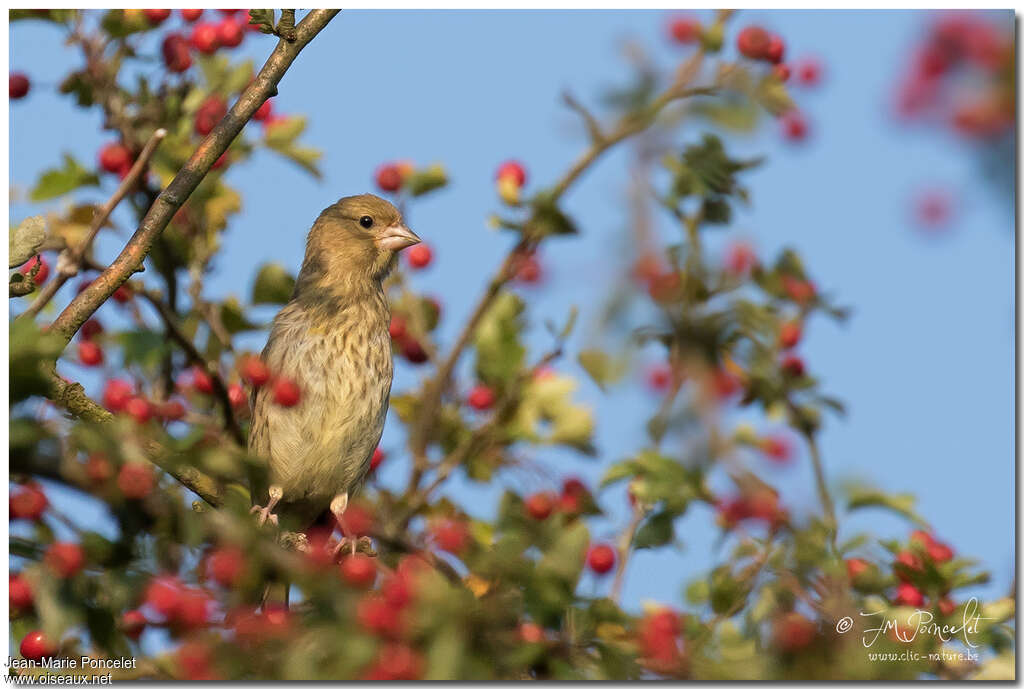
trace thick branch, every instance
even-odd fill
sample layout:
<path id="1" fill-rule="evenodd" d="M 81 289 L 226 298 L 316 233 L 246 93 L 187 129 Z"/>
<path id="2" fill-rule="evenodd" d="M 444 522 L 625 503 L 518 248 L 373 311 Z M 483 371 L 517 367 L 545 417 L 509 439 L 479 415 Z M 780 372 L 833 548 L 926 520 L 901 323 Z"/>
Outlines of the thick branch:
<path id="1" fill-rule="evenodd" d="M 281 40 L 257 76 L 222 120 L 202 142 L 182 169 L 156 199 L 130 240 L 109 267 L 66 307 L 51 326 L 68 342 L 82 325 L 95 311 L 142 263 L 156 239 L 168 224 L 177 211 L 202 180 L 260 106 L 277 91 L 277 85 L 300 52 L 329 22 L 340 10 L 311 10 L 296 28 L 294 41 Z"/>

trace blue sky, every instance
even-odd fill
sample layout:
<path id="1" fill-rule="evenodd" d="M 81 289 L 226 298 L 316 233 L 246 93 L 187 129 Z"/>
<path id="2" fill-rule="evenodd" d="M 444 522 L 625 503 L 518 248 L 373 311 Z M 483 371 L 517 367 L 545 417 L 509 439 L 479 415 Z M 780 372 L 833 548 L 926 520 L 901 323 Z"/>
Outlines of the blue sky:
<path id="1" fill-rule="evenodd" d="M 987 188 L 972 151 L 943 133 L 897 126 L 890 118 L 889 98 L 927 15 L 913 12 L 745 11 L 734 22 L 761 23 L 785 36 L 791 56 L 818 54 L 827 68 L 822 87 L 796 95 L 814 130 L 805 146 L 786 145 L 772 125 L 728 145 L 741 154 L 766 154 L 768 163 L 748 175 L 753 205 L 739 214 L 726 236 L 750 238 L 763 256 L 791 244 L 799 249 L 818 284 L 854 310 L 846 325 L 814 321 L 800 349 L 829 392 L 848 402 L 848 417 L 828 420 L 821 444 L 829 478 L 864 477 L 891 490 L 917 493 L 920 511 L 958 551 L 977 557 L 993 571 L 992 593 L 1004 593 L 1014 573 L 1013 200 Z M 209 292 L 247 296 L 255 266 L 273 259 L 298 268 L 305 232 L 321 209 L 341 196 L 370 190 L 372 171 L 380 162 L 400 158 L 444 163 L 454 184 L 412 206 L 408 224 L 437 250 L 433 267 L 412 277 L 415 285 L 440 296 L 445 308 L 440 334 L 449 341 L 510 242 L 485 227 L 486 216 L 498 208 L 492 177 L 497 163 L 511 156 L 526 162 L 531 179 L 546 184 L 559 176 L 586 144 L 572 117 L 558 101 L 565 87 L 591 104 L 608 85 L 625 83 L 631 73 L 619 50 L 625 37 L 637 38 L 664 66 L 684 54 L 664 39 L 664 12 L 343 12 L 302 55 L 283 81 L 275 110 L 311 115 L 305 140 L 325 150 L 324 179 L 319 183 L 265 151 L 226 176 L 246 200 L 228 231 Z M 628 153 L 609 154 L 566 198 L 566 208 L 584 230 L 581 238 L 551 242 L 543 254 L 550 276 L 544 288 L 532 292 L 535 353 L 546 344 L 543 319 L 562 320 L 573 303 L 583 307 L 583 326 L 569 346 L 578 348 L 617 272 L 616 256 L 623 240 Z M 61 77 L 79 58 L 62 45 L 59 31 L 35 21 L 13 26 L 10 67 L 30 73 L 34 93 L 11 107 L 11 184 L 26 185 L 67 150 L 89 165 L 108 136 L 99 132 L 100 116 L 78 110 L 55 91 Z M 594 406 L 598 419 L 599 461 L 560 452 L 537 452 L 534 457 L 553 477 L 578 474 L 595 482 L 606 466 L 639 446 L 656 401 L 639 386 L 605 395 L 584 378 L 579 395 Z M 715 535 L 708 509 L 695 509 L 678 524 L 685 550 L 637 555 L 626 581 L 625 599 L 632 606 L 647 598 L 678 602 L 684 580 L 710 567 Z M 957 190 L 959 211 L 953 232 L 939 241 L 927 241 L 912 229 L 907 204 L 917 190 L 937 186 Z M 545 485 L 537 476 L 512 472 L 488 490 L 453 482 L 450 492 L 484 515 L 503 485 L 529 492 Z M 811 472 L 805 461 L 770 475 L 797 511 L 816 507 Z M 889 516 L 866 513 L 842 519 L 843 534 L 866 528 L 886 536 L 904 536 L 909 526 Z M 613 519 L 594 526 L 597 536 L 607 536 L 627 518 L 623 492 L 609 491 L 604 502 Z M 250 33 L 239 52 L 260 60 L 273 48 L 273 40 Z M 395 485 L 406 470 L 403 460 L 386 463 L 381 482 Z M 421 372 L 400 364 L 395 390 L 414 384 Z M 383 443 L 398 456 L 402 440 L 392 418 Z M 39 211 L 31 204 L 13 203 L 12 220 Z M 113 257 L 119 239 L 110 235 L 101 245 L 102 257 Z M 82 199 L 101 200 L 109 189 L 82 193 Z M 701 131 L 692 127 L 682 138 L 693 141 Z"/>

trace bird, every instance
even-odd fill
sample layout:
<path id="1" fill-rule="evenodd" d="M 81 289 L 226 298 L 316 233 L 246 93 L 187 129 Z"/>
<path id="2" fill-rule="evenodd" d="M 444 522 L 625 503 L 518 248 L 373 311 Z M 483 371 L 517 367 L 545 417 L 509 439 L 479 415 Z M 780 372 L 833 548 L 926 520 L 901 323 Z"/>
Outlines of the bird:
<path id="1" fill-rule="evenodd" d="M 383 284 L 402 250 L 422 241 L 406 226 L 400 211 L 391 203 L 371 193 L 344 197 L 322 211 L 307 235 L 304 259 L 289 301 L 274 318 L 261 357 L 274 376 L 290 379 L 300 388 L 299 402 L 289 407 L 276 402 L 273 386 L 264 385 L 253 390 L 251 423 L 248 438 L 249 455 L 265 460 L 261 477 L 253 483 L 253 511 L 261 528 L 268 521 L 282 529 L 303 532 L 329 511 L 338 522 L 344 536 L 338 548 L 348 539 L 342 518 L 351 496 L 359 490 L 368 472 L 372 456 L 382 436 L 394 374 L 389 333 L 390 309 Z M 266 505 L 257 504 L 266 495 Z"/>

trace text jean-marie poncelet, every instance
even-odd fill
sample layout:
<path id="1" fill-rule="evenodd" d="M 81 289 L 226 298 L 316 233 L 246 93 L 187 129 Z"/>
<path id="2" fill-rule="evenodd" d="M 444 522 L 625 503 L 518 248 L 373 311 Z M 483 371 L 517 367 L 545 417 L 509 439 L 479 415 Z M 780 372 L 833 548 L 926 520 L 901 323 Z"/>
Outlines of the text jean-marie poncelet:
<path id="1" fill-rule="evenodd" d="M 35 668 L 54 669 L 75 669 L 98 670 L 127 669 L 136 669 L 136 659 L 124 657 L 120 658 L 98 658 L 87 656 L 76 657 L 58 657 L 48 658 L 38 661 L 9 657 L 5 667 L 16 669 L 31 669 Z"/>
<path id="2" fill-rule="evenodd" d="M 979 606 L 976 598 L 970 598 L 964 607 L 962 622 L 950 624 L 946 623 L 940 624 L 936 622 L 932 612 L 918 609 L 908 616 L 897 618 L 886 617 L 884 611 L 870 612 L 860 612 L 861 616 L 877 623 L 874 627 L 863 629 L 862 642 L 865 648 L 870 648 L 883 633 L 892 633 L 897 640 L 906 643 L 912 642 L 920 635 L 930 635 L 945 643 L 954 638 L 961 639 L 970 648 L 978 647 L 969 639 L 971 635 L 978 633 L 980 622 L 986 618 L 979 615 Z"/>

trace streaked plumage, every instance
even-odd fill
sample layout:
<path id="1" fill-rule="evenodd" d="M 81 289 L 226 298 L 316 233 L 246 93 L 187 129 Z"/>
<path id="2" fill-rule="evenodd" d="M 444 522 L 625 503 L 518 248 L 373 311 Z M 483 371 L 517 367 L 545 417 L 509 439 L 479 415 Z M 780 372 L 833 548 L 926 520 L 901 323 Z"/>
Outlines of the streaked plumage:
<path id="1" fill-rule="evenodd" d="M 366 194 L 344 198 L 322 212 L 308 235 L 305 258 L 291 300 L 275 318 L 262 357 L 273 373 L 293 379 L 303 391 L 300 403 L 288 409 L 274 403 L 270 385 L 256 390 L 249 440 L 250 453 L 268 459 L 268 486 L 254 486 L 254 502 L 267 500 L 269 486 L 279 486 L 282 495 L 275 508 L 285 529 L 302 530 L 330 506 L 336 513 L 364 481 L 372 455 L 380 439 L 387 410 L 393 371 L 388 330 L 390 312 L 381 283 L 393 265 L 398 251 L 419 241 L 404 225 L 398 209 L 381 198 Z M 372 219 L 372 227 L 363 227 L 366 217 Z"/>

